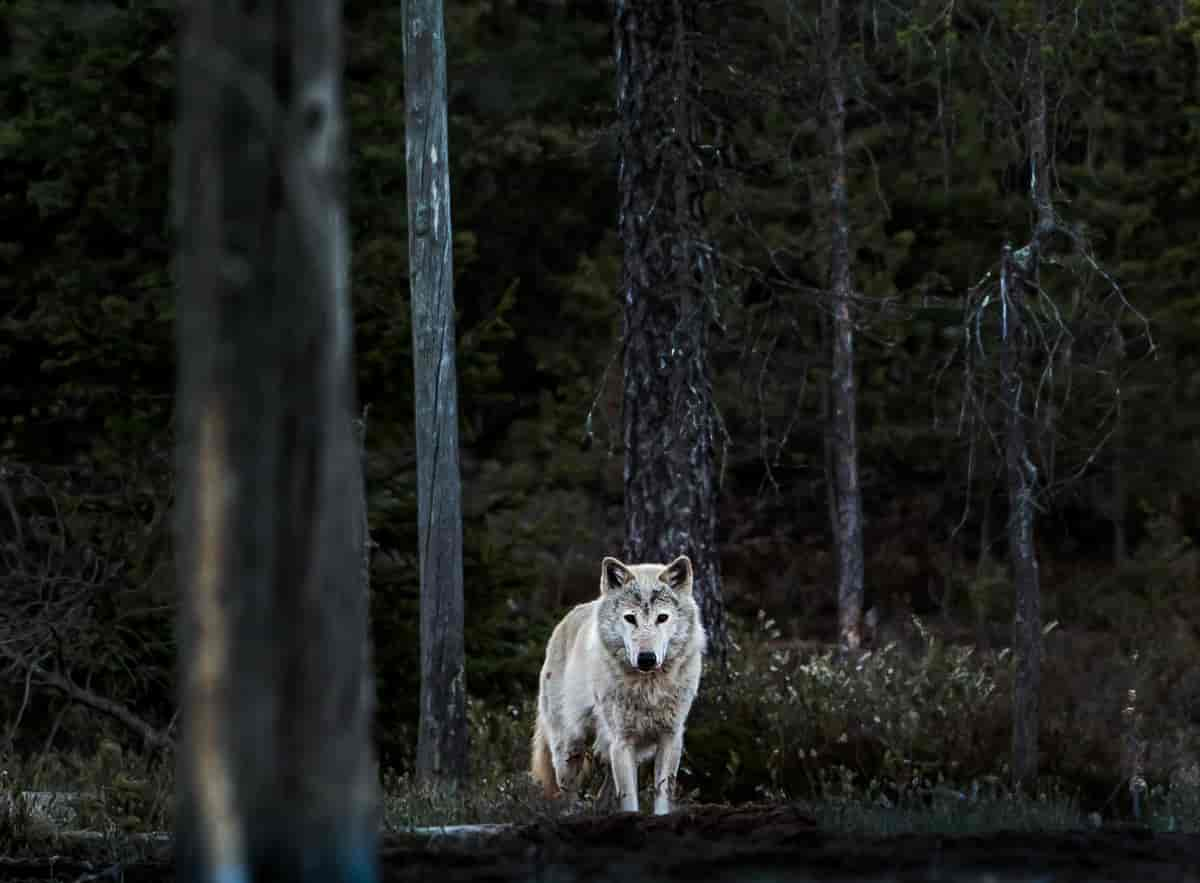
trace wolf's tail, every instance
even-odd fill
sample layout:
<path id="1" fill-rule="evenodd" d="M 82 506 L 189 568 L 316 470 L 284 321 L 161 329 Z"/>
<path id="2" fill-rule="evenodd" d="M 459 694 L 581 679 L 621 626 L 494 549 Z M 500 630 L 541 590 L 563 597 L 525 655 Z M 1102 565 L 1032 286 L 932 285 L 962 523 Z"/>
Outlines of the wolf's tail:
<path id="1" fill-rule="evenodd" d="M 531 775 L 535 782 L 541 785 L 546 798 L 554 798 L 560 795 L 551 754 L 548 742 L 543 730 L 540 714 L 535 725 L 531 749 Z"/>

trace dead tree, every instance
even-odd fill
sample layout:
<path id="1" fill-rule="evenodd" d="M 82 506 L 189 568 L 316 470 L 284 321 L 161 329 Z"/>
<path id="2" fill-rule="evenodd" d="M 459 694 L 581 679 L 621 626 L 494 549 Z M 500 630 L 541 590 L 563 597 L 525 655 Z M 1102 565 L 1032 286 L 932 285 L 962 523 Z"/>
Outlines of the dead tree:
<path id="1" fill-rule="evenodd" d="M 355 430 L 342 96 L 341 17 L 338 0 L 259 4 L 190 0 L 182 5 L 173 213 L 178 235 L 178 473 L 177 559 L 183 732 L 178 774 L 180 797 L 175 851 L 179 879 L 189 881 L 370 881 L 376 878 L 376 782 L 370 732 L 373 701 L 368 648 L 368 599 L 362 579 L 361 463 Z"/>
<path id="2" fill-rule="evenodd" d="M 1014 783 L 1024 788 L 1036 781 L 1042 639 L 1040 605 L 1040 582 L 1034 535 L 1036 469 L 1031 460 L 1025 426 L 1029 414 L 1025 401 L 1027 393 L 1024 381 L 1030 350 L 1024 324 L 1024 280 L 1017 271 L 1010 246 L 1005 245 L 1000 262 L 1000 298 L 1007 312 L 1006 324 L 1002 332 L 1005 473 L 1009 512 L 1007 529 L 1009 557 L 1015 595 L 1013 645 L 1016 667 L 1013 694 L 1012 770 Z"/>
<path id="3" fill-rule="evenodd" d="M 1022 115 L 1011 120 L 1023 132 L 1028 166 L 1028 194 L 1034 220 L 1029 240 L 1016 250 L 1005 244 L 996 276 L 991 273 L 968 293 L 963 324 L 964 406 L 973 423 L 989 428 L 1003 457 L 1008 503 L 1008 550 L 1015 597 L 1013 640 L 1015 668 L 1013 699 L 1012 777 L 1015 786 L 1028 789 L 1036 783 L 1043 628 L 1040 607 L 1040 586 L 1035 543 L 1036 510 L 1060 486 L 1089 468 L 1113 433 L 1120 413 L 1119 373 L 1114 363 L 1124 358 L 1127 339 L 1121 325 L 1130 314 L 1143 328 L 1137 347 L 1154 351 L 1146 321 L 1127 300 L 1119 285 L 1096 261 L 1082 232 L 1058 216 L 1053 202 L 1051 125 L 1048 111 L 1051 17 L 1050 0 L 1035 0 L 1024 36 L 1017 37 L 1016 46 L 1001 47 L 999 58 L 1016 67 L 1012 75 L 997 79 L 996 89 L 1004 93 L 1003 106 L 1015 108 Z M 1071 405 L 1072 379 L 1093 371 L 1113 392 L 1112 406 L 1099 424 L 1085 427 L 1099 436 L 1066 480 L 1055 477 L 1059 433 L 1071 421 L 1060 418 Z M 1071 298 L 1055 298 L 1055 289 L 1071 286 Z M 1090 290 L 1098 280 L 1100 292 Z"/>
<path id="4" fill-rule="evenodd" d="M 693 39 L 696 27 L 695 0 L 617 0 L 613 9 L 619 127 L 619 230 L 624 249 L 620 294 L 623 306 L 624 370 L 623 400 L 625 560 L 669 562 L 682 553 L 690 556 L 695 568 L 695 585 L 712 656 L 722 670 L 726 659 L 727 633 L 716 537 L 719 488 L 714 446 L 718 418 L 713 404 L 708 361 L 708 335 L 715 316 L 709 246 L 704 240 L 702 201 L 705 172 L 696 147 L 694 102 L 697 74 Z"/>
<path id="5" fill-rule="evenodd" d="M 858 475 L 857 394 L 854 365 L 854 339 L 853 294 L 850 258 L 850 227 L 847 188 L 845 129 L 845 86 L 842 67 L 841 0 L 821 0 L 821 38 L 824 49 L 830 202 L 830 254 L 831 364 L 829 421 L 826 429 L 832 464 L 831 510 L 835 518 L 831 531 L 835 539 L 837 563 L 838 636 L 841 648 L 854 651 L 861 645 L 864 580 L 862 501 Z"/>
<path id="6" fill-rule="evenodd" d="M 459 457 L 453 289 L 452 237 L 448 158 L 446 63 L 442 0 L 408 0 L 404 5 L 404 45 L 410 274 L 417 441 L 419 565 L 420 571 L 421 697 L 416 769 L 419 779 L 455 785 L 466 777 L 467 753 L 461 487 Z"/>

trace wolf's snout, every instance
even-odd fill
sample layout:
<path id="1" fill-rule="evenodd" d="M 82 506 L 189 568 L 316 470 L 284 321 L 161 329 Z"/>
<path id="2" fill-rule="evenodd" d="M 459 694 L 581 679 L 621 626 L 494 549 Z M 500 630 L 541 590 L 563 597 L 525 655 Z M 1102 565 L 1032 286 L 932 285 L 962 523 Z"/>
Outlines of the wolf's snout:
<path id="1" fill-rule="evenodd" d="M 637 657 L 637 668 L 641 671 L 648 672 L 654 669 L 657 665 L 657 657 L 655 653 L 651 651 L 641 651 Z"/>

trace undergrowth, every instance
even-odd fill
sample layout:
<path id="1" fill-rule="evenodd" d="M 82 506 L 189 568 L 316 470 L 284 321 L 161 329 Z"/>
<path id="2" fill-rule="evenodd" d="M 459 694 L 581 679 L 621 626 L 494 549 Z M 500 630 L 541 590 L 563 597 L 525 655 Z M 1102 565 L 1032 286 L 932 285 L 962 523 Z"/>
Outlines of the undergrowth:
<path id="1" fill-rule="evenodd" d="M 126 860 L 144 855 L 154 847 L 154 840 L 140 840 L 130 835 L 152 835 L 171 830 L 174 805 L 174 778 L 171 758 L 162 752 L 142 753 L 125 750 L 115 740 L 103 739 L 96 754 L 87 757 L 74 752 L 45 752 L 33 758 L 0 757 L 0 854 L 11 855 L 69 848 L 114 860 Z"/>
<path id="2" fill-rule="evenodd" d="M 710 676 L 689 720 L 677 804 L 781 802 L 795 803 L 827 829 L 867 834 L 1057 830 L 1131 821 L 1161 831 L 1200 832 L 1200 764 L 1196 732 L 1173 715 L 1181 703 L 1162 699 L 1164 674 L 1178 666 L 1167 643 L 1149 653 L 1094 652 L 1085 665 L 1072 645 L 1047 643 L 1041 740 L 1043 776 L 1036 794 L 1015 793 L 1006 787 L 1012 654 L 949 644 L 918 620 L 913 622 L 911 639 L 841 660 L 830 649 L 786 641 L 767 616 L 737 626 L 731 676 L 725 684 Z M 56 751 L 27 759 L 0 756 L 0 851 L 6 854 L 53 848 L 64 830 L 98 831 L 114 853 L 130 834 L 171 830 L 173 807 L 173 762 L 168 754 L 144 755 L 105 739 L 94 757 Z M 526 774 L 534 705 L 532 693 L 500 706 L 473 698 L 468 705 L 472 766 L 469 781 L 455 790 L 420 785 L 404 764 L 381 771 L 382 821 L 386 830 L 453 824 L 525 823 L 608 810 L 587 798 L 599 783 L 595 774 L 581 801 L 545 800 Z M 1088 673 L 1078 684 L 1062 674 L 1078 670 Z"/>
<path id="3" fill-rule="evenodd" d="M 688 722 L 678 804 L 757 801 L 796 803 L 829 829 L 876 834 L 1005 830 L 1058 830 L 1128 821 L 1166 831 L 1200 831 L 1200 764 L 1180 762 L 1196 752 L 1196 735 L 1164 724 L 1165 705 L 1153 705 L 1131 688 L 1123 696 L 1115 684 L 1141 684 L 1143 697 L 1170 659 L 1169 653 L 1092 657 L 1086 667 L 1092 677 L 1100 667 L 1114 689 L 1107 702 L 1072 698 L 1087 682 L 1064 686 L 1053 678 L 1073 672 L 1081 661 L 1061 658 L 1064 645 L 1048 645 L 1043 690 L 1059 692 L 1046 702 L 1042 731 L 1042 779 L 1037 793 L 1027 795 L 1007 789 L 1012 656 L 1006 648 L 988 651 L 946 643 L 918 619 L 912 623 L 913 641 L 893 643 L 845 662 L 830 650 L 784 641 L 776 625 L 764 615 L 735 629 L 735 662 L 728 683 L 707 682 Z M 588 801 L 572 806 L 540 798 L 524 773 L 535 704 L 529 697 L 498 709 L 474 700 L 469 707 L 472 749 L 472 783 L 454 794 L 421 788 L 405 770 L 385 776 L 386 814 L 391 827 L 535 821 L 564 812 L 597 812 Z"/>

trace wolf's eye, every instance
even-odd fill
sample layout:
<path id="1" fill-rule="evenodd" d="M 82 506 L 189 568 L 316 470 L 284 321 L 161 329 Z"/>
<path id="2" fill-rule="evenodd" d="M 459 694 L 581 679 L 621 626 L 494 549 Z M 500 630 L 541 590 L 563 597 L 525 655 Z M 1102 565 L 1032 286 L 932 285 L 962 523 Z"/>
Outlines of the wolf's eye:
<path id="1" fill-rule="evenodd" d="M 637 624 L 637 620 L 635 615 L 631 613 L 625 615 L 624 619 L 631 624 L 635 625 Z"/>
<path id="2" fill-rule="evenodd" d="M 657 622 L 660 624 L 665 623 L 669 619 L 669 615 L 665 613 L 661 613 L 657 618 Z"/>

